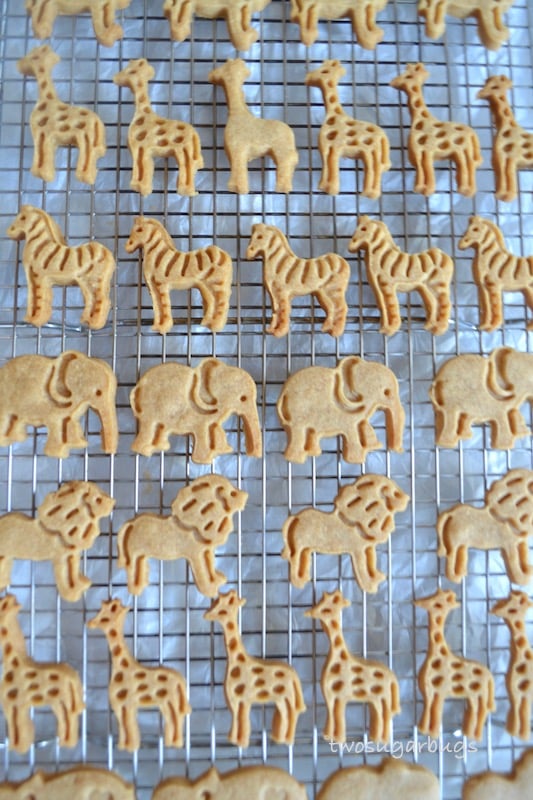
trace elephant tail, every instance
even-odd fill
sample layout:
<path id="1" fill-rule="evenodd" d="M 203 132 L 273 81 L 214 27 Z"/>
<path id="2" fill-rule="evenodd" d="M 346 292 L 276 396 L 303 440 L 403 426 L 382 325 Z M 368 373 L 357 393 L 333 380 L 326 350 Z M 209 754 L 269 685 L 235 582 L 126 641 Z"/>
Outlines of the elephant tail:
<path id="1" fill-rule="evenodd" d="M 142 409 L 139 397 L 140 391 L 140 387 L 138 383 L 131 392 L 130 397 L 130 403 L 133 411 L 136 417 L 140 417 Z"/>
<path id="2" fill-rule="evenodd" d="M 279 399 L 277 408 L 278 410 L 278 414 L 283 425 L 284 424 L 289 424 L 291 420 L 291 415 L 289 410 L 288 401 L 288 395 L 286 391 L 283 391 Z"/>
<path id="3" fill-rule="evenodd" d="M 130 535 L 134 528 L 134 524 L 132 521 L 128 521 L 119 529 L 117 536 L 118 559 L 117 563 L 119 567 L 127 569 L 132 560 L 129 552 L 129 541 Z"/>

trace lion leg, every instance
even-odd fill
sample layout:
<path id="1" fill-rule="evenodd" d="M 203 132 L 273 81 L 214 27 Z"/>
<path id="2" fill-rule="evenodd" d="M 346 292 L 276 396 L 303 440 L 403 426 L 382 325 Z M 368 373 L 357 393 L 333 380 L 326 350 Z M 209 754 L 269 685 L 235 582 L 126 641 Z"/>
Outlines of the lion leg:
<path id="1" fill-rule="evenodd" d="M 10 581 L 12 567 L 13 563 L 13 558 L 6 556 L 0 556 L 0 590 L 4 589 L 9 585 Z"/>
<path id="2" fill-rule="evenodd" d="M 227 582 L 227 577 L 221 572 L 215 569 L 213 554 L 211 550 L 205 549 L 198 558 L 190 559 L 188 562 L 191 569 L 194 581 L 199 591 L 207 597 L 215 597 L 220 586 Z"/>
<path id="3" fill-rule="evenodd" d="M 502 553 L 506 566 L 509 577 L 512 582 L 522 585 L 528 584 L 531 574 L 531 568 L 529 564 L 529 554 L 527 541 L 521 541 L 517 543 L 515 542 L 502 549 Z"/>
<path id="4" fill-rule="evenodd" d="M 80 555 L 78 551 L 71 553 L 62 553 L 53 560 L 53 566 L 55 578 L 58 590 L 61 596 L 66 599 L 72 601 L 77 601 L 91 585 L 91 581 L 80 571 Z"/>
<path id="5" fill-rule="evenodd" d="M 138 595 L 149 585 L 149 568 L 148 559 L 143 555 L 135 554 L 127 570 L 127 577 L 128 591 L 132 594 Z"/>

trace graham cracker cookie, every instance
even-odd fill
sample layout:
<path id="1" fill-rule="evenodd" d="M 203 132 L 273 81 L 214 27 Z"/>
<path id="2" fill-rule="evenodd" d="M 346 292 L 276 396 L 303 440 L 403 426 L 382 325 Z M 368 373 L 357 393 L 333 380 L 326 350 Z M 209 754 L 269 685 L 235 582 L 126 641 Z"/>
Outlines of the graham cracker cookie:
<path id="1" fill-rule="evenodd" d="M 224 147 L 231 169 L 227 190 L 241 194 L 247 194 L 249 190 L 248 175 L 248 162 L 269 155 L 275 161 L 277 173 L 276 192 L 287 193 L 291 191 L 294 170 L 298 162 L 298 155 L 292 130 L 286 123 L 278 120 L 258 118 L 248 108 L 242 86 L 251 73 L 242 59 L 229 59 L 221 66 L 211 71 L 208 76 L 209 82 L 223 87 L 227 99 L 228 115 L 224 135 Z"/>
<path id="2" fill-rule="evenodd" d="M 128 145 L 133 161 L 132 176 L 129 187 L 143 196 L 151 194 L 153 190 L 154 157 L 174 158 L 178 166 L 177 193 L 182 195 L 193 196 L 197 194 L 195 187 L 196 172 L 204 166 L 200 140 L 195 128 L 189 123 L 162 117 L 153 111 L 148 92 L 148 83 L 155 75 L 155 71 L 145 58 L 131 59 L 128 65 L 114 76 L 114 83 L 120 86 L 129 88 L 134 96 L 135 110 L 128 132 Z"/>
<path id="3" fill-rule="evenodd" d="M 406 93 L 411 120 L 411 126 L 408 142 L 408 153 L 410 162 L 416 170 L 416 176 L 414 190 L 426 196 L 433 194 L 436 189 L 434 162 L 438 160 L 450 160 L 455 163 L 457 191 L 469 198 L 476 193 L 476 169 L 482 162 L 481 150 L 478 137 L 474 130 L 465 124 L 439 120 L 427 108 L 422 89 L 430 74 L 421 62 L 414 64 L 408 64 L 405 72 L 391 81 L 390 86 Z"/>
<path id="4" fill-rule="evenodd" d="M 58 15 L 73 15 L 87 12 L 91 14 L 95 35 L 100 44 L 110 47 L 123 36 L 123 29 L 115 20 L 116 11 L 128 8 L 131 0 L 25 0 L 26 10 L 31 17 L 34 36 L 40 40 L 51 36 L 54 23 Z"/>
<path id="5" fill-rule="evenodd" d="M 49 321 L 52 314 L 53 286 L 79 286 L 85 305 L 80 321 L 93 329 L 101 329 L 106 323 L 110 308 L 110 285 L 116 266 L 113 254 L 103 245 L 95 241 L 69 247 L 57 223 L 42 209 L 29 205 L 23 205 L 14 221 L 7 230 L 8 237 L 20 241 L 25 239 L 22 260 L 28 286 L 27 309 L 25 321 L 40 327 Z"/>
<path id="6" fill-rule="evenodd" d="M 386 757 L 378 764 L 342 768 L 334 772 L 326 779 L 317 795 L 315 800 L 381 800 L 385 798 L 395 798 L 399 800 L 439 800 L 440 796 L 439 781 L 433 772 L 418 764 L 412 764 L 395 757 Z"/>
<path id="7" fill-rule="evenodd" d="M 429 643 L 426 657 L 418 674 L 418 685 L 424 701 L 424 708 L 418 727 L 421 734 L 437 738 L 440 732 L 444 703 L 446 699 L 462 699 L 466 700 L 462 729 L 464 735 L 479 741 L 482 739 L 483 729 L 488 713 L 495 710 L 494 691 L 494 681 L 491 673 L 487 667 L 476 661 L 457 655 L 450 648 L 445 638 L 444 629 L 447 616 L 452 609 L 459 607 L 455 592 L 448 590 L 438 589 L 433 595 L 416 600 L 415 605 L 427 610 L 429 621 Z"/>
<path id="8" fill-rule="evenodd" d="M 230 366 L 214 357 L 204 359 L 195 367 L 169 362 L 150 368 L 140 379 L 130 395 L 130 403 L 138 423 L 138 432 L 131 449 L 147 457 L 158 451 L 170 450 L 169 435 L 192 435 L 193 445 L 191 457 L 194 462 L 208 464 L 216 457 L 234 451 L 228 442 L 222 425 L 233 413 L 242 418 L 247 455 L 260 457 L 262 453 L 262 436 L 256 404 L 257 389 L 252 377 L 242 368 Z"/>
<path id="9" fill-rule="evenodd" d="M 23 798 L 32 798 L 32 800 L 89 800 L 100 797 L 109 800 L 136 800 L 136 794 L 134 785 L 126 781 L 118 774 L 110 770 L 84 764 L 54 773 L 49 773 L 38 770 L 25 780 L 17 783 L 9 782 L 0 783 L 0 800 L 23 800 Z"/>
<path id="10" fill-rule="evenodd" d="M 291 584 L 301 589 L 311 578 L 311 562 L 313 553 L 340 555 L 346 553 L 351 558 L 354 575 L 358 584 L 363 591 L 375 593 L 386 576 L 376 568 L 376 546 L 387 541 L 394 530 L 396 513 L 405 510 L 410 499 L 390 478 L 372 474 L 365 474 L 341 489 L 334 500 L 334 511 L 323 512 L 315 508 L 308 508 L 288 517 L 283 526 L 282 532 L 285 546 L 281 554 L 289 563 Z"/>
<path id="11" fill-rule="evenodd" d="M 33 49 L 25 56 L 17 62 L 18 69 L 23 75 L 36 77 L 38 87 L 38 98 L 30 116 L 30 125 L 34 146 L 34 152 L 31 171 L 34 176 L 48 182 L 55 179 L 55 155 L 58 146 L 74 146 L 78 148 L 76 175 L 79 181 L 92 185 L 96 182 L 97 168 L 97 161 L 106 154 L 105 131 L 103 123 L 96 113 L 83 107 L 67 104 L 58 98 L 51 74 L 54 66 L 60 61 L 60 57 L 46 44 Z"/>
<path id="12" fill-rule="evenodd" d="M 227 703 L 232 715 L 232 724 L 228 738 L 230 742 L 241 747 L 248 747 L 251 732 L 250 719 L 251 706 L 257 704 L 275 704 L 275 710 L 272 721 L 271 737 L 275 742 L 290 745 L 294 743 L 295 732 L 299 716 L 306 708 L 299 678 L 294 668 L 283 662 L 254 657 L 247 652 L 239 632 L 238 621 L 239 610 L 246 602 L 234 589 L 225 594 L 219 594 L 203 617 L 212 622 L 218 621 L 222 627 L 227 656 L 224 690 Z"/>
<path id="13" fill-rule="evenodd" d="M 28 435 L 27 426 L 47 427 L 48 435 L 44 450 L 45 455 L 61 458 L 67 458 L 72 448 L 85 448 L 88 443 L 79 422 L 80 417 L 90 408 L 100 417 L 102 450 L 107 453 L 115 453 L 118 445 L 118 429 L 115 404 L 117 380 L 110 366 L 102 360 L 76 351 L 65 351 L 55 358 L 38 355 L 24 355 L 15 357 L 0 367 L 0 446 L 8 446 L 16 442 L 24 442 Z"/>
<path id="14" fill-rule="evenodd" d="M 524 129 L 517 121 L 506 93 L 512 88 L 512 81 L 505 75 L 489 77 L 477 97 L 488 100 L 496 133 L 493 140 L 492 157 L 492 164 L 495 175 L 496 187 L 496 197 L 501 200 L 510 202 L 518 196 L 517 170 L 522 169 L 533 169 L 533 133 Z"/>
<path id="15" fill-rule="evenodd" d="M 468 778 L 464 783 L 462 796 L 463 800 L 504 800 L 525 800 L 531 793 L 531 787 L 533 783 L 533 749 L 526 749 L 514 764 L 511 772 L 497 772 L 488 770 Z"/>
<path id="16" fill-rule="evenodd" d="M 389 741 L 392 718 L 400 712 L 399 687 L 395 674 L 382 662 L 353 655 L 346 644 L 342 630 L 342 610 L 351 605 L 338 589 L 332 593 L 325 592 L 319 602 L 309 610 L 305 612 L 306 616 L 319 620 L 329 641 L 329 651 L 322 670 L 320 682 L 327 710 L 327 719 L 323 733 L 324 739 L 341 743 L 346 741 L 345 707 L 350 702 L 365 703 L 369 705 L 370 723 L 368 735 L 373 742 L 384 743 Z"/>
<path id="17" fill-rule="evenodd" d="M 166 747 L 183 747 L 183 727 L 185 718 L 191 711 L 187 696 L 187 688 L 183 676 L 176 670 L 161 666 L 146 666 L 133 657 L 124 635 L 124 623 L 130 608 L 123 605 L 117 597 L 103 602 L 97 615 L 87 622 L 88 627 L 92 629 L 98 628 L 104 632 L 109 646 L 112 662 L 111 675 L 109 685 L 109 701 L 117 721 L 119 732 L 118 748 L 132 752 L 140 749 L 141 739 L 137 718 L 139 709 L 158 708 L 164 720 L 164 743 Z"/>
<path id="18" fill-rule="evenodd" d="M 339 361 L 337 366 L 333 368 L 318 366 L 307 367 L 296 372 L 287 379 L 277 402 L 278 416 L 287 435 L 286 460 L 302 464 L 310 456 L 317 456 L 321 454 L 320 440 L 325 437 L 342 437 L 342 455 L 348 463 L 363 463 L 368 452 L 382 447 L 369 420 L 378 409 L 385 412 L 387 440 L 387 448 L 401 453 L 405 415 L 400 399 L 398 382 L 393 372 L 387 367 L 376 362 L 366 361 L 358 356 L 349 356 Z"/>
<path id="19" fill-rule="evenodd" d="M 378 43 L 382 41 L 385 32 L 376 23 L 376 15 L 386 7 L 388 0 L 291 0 L 291 21 L 297 23 L 300 27 L 300 35 L 302 43 L 308 46 L 314 43 L 318 35 L 318 20 L 335 20 L 346 17 L 350 18 L 353 31 L 358 43 L 365 49 L 374 49 Z"/>
<path id="20" fill-rule="evenodd" d="M 87 481 L 70 481 L 62 484 L 58 490 L 47 495 L 37 510 L 35 519 L 19 512 L 12 512 L 0 516 L 0 591 L 9 585 L 13 559 L 27 559 L 33 561 L 52 561 L 58 593 L 67 601 L 78 601 L 92 583 L 81 571 L 81 554 L 91 547 L 100 533 L 99 521 L 110 514 L 116 502 L 95 484 Z"/>
<path id="21" fill-rule="evenodd" d="M 430 389 L 430 397 L 435 413 L 436 443 L 442 447 L 456 447 L 459 440 L 472 438 L 471 426 L 475 424 L 490 424 L 491 447 L 495 449 L 513 449 L 517 438 L 532 435 L 519 408 L 526 402 L 533 402 L 533 355 L 519 352 L 511 347 L 498 347 L 487 356 L 467 354 L 452 357 L 439 368 Z"/>
<path id="22" fill-rule="evenodd" d="M 233 273 L 233 265 L 231 257 L 224 251 L 213 245 L 191 251 L 180 251 L 176 249 L 168 232 L 158 220 L 141 216 L 135 219 L 125 249 L 129 254 L 140 248 L 143 252 L 143 275 L 151 296 L 154 313 L 154 323 L 151 329 L 164 333 L 168 332 L 173 325 L 170 291 L 175 289 L 186 290 L 194 288 L 199 290 L 203 301 L 204 316 L 201 324 L 210 328 L 213 332 L 221 330 L 226 324 L 229 306 Z"/>
<path id="23" fill-rule="evenodd" d="M 285 235 L 276 226 L 259 223 L 253 225 L 251 238 L 246 253 L 246 259 L 262 258 L 264 263 L 263 281 L 272 303 L 272 319 L 267 331 L 278 337 L 286 335 L 289 331 L 291 307 L 292 300 L 296 297 L 310 295 L 315 297 L 327 315 L 322 327 L 322 331 L 336 337 L 343 333 L 348 310 L 346 295 L 350 278 L 350 267 L 344 258 L 334 253 L 328 253 L 315 258 L 302 258 L 297 256 L 291 248 Z"/>
<path id="24" fill-rule="evenodd" d="M 248 494 L 237 489 L 223 476 L 212 474 L 197 478 L 187 486 L 180 489 L 172 503 L 170 516 L 143 513 L 124 523 L 117 534 L 118 566 L 126 569 L 129 593 L 139 595 L 149 584 L 149 559 L 170 560 L 185 558 L 190 566 L 197 589 L 207 597 L 215 597 L 220 586 L 228 581 L 225 574 L 215 569 L 215 550 L 226 542 L 233 529 L 233 515 L 244 508 Z"/>
<path id="25" fill-rule="evenodd" d="M 216 767 L 212 767 L 194 780 L 183 777 L 170 777 L 158 784 L 152 796 L 152 800 L 175 800 L 179 797 L 210 798 L 231 798 L 235 800 L 251 800 L 255 798 L 268 797 L 290 800 L 307 800 L 306 788 L 282 768 L 264 765 L 241 767 L 221 774 Z"/>
<path id="26" fill-rule="evenodd" d="M 251 26 L 251 19 L 253 14 L 261 11 L 269 4 L 270 0 L 165 0 L 163 7 L 164 14 L 169 22 L 172 40 L 182 41 L 190 36 L 193 15 L 210 19 L 221 18 L 225 19 L 231 41 L 236 49 L 241 51 L 249 49 L 258 37 L 258 31 Z"/>
<path id="27" fill-rule="evenodd" d="M 373 220 L 365 215 L 359 218 L 357 227 L 348 246 L 350 252 L 363 251 L 368 281 L 375 295 L 381 318 L 381 332 L 391 336 L 401 328 L 401 319 L 398 292 L 418 292 L 423 302 L 426 314 L 425 328 L 436 335 L 445 333 L 448 328 L 451 307 L 450 294 L 450 287 L 454 271 L 454 264 L 452 258 L 438 248 L 434 247 L 415 254 L 403 252 L 394 241 L 385 223 L 379 220 Z"/>
<path id="28" fill-rule="evenodd" d="M 26 753 L 34 742 L 35 731 L 31 713 L 32 708 L 49 706 L 56 718 L 59 745 L 66 747 L 75 747 L 78 741 L 78 718 L 84 709 L 82 684 L 78 673 L 67 663 L 48 663 L 35 661 L 27 652 L 23 633 L 18 620 L 18 614 L 21 607 L 14 595 L 8 594 L 0 598 L 0 647 L 3 652 L 3 665 L 0 683 L 0 701 L 5 717 L 10 748 L 21 753 Z"/>
<path id="29" fill-rule="evenodd" d="M 418 0 L 418 12 L 425 20 L 425 31 L 427 36 L 434 39 L 440 38 L 445 32 L 446 26 L 446 14 L 461 19 L 469 17 L 474 17 L 477 23 L 478 34 L 481 41 L 486 48 L 496 51 L 509 37 L 509 30 L 503 22 L 503 14 L 511 8 L 515 0 Z"/>
<path id="30" fill-rule="evenodd" d="M 384 130 L 375 124 L 354 119 L 345 112 L 341 105 L 337 88 L 338 81 L 347 72 L 339 60 L 326 60 L 320 67 L 307 73 L 305 81 L 306 85 L 319 88 L 322 92 L 326 114 L 319 133 L 318 146 L 322 161 L 322 172 L 319 188 L 332 195 L 337 195 L 340 190 L 339 162 L 341 157 L 362 160 L 364 168 L 364 181 L 362 195 L 374 199 L 381 197 L 381 187 L 382 173 L 389 170 L 391 166 L 389 155 L 389 142 Z"/>

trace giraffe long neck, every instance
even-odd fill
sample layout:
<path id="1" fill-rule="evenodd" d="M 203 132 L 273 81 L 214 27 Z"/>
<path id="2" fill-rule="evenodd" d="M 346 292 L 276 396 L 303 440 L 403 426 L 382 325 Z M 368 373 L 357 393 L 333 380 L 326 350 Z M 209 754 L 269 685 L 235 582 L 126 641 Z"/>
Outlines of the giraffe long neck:
<path id="1" fill-rule="evenodd" d="M 428 653 L 433 654 L 437 653 L 440 655 L 451 654 L 451 651 L 446 641 L 444 634 L 445 615 L 439 612 L 438 619 L 436 619 L 434 614 L 430 613 L 429 618 L 429 646 Z"/>
<path id="2" fill-rule="evenodd" d="M 57 100 L 57 94 L 55 86 L 49 72 L 43 69 L 38 69 L 35 75 L 37 81 L 39 93 L 39 98 L 41 101 L 46 100 Z"/>
<path id="3" fill-rule="evenodd" d="M 527 637 L 524 622 L 521 620 L 515 618 L 505 620 L 509 628 L 513 643 L 513 660 L 519 661 L 526 657 L 526 653 L 532 654 L 533 650 Z"/>
<path id="4" fill-rule="evenodd" d="M 332 81 L 328 81 L 328 83 L 321 83 L 320 87 L 322 92 L 324 104 L 327 116 L 333 115 L 334 116 L 344 115 L 344 111 L 340 103 L 338 93 L 337 84 Z"/>
<path id="5" fill-rule="evenodd" d="M 423 94 L 422 87 L 417 84 L 412 84 L 407 91 L 407 96 L 408 106 L 412 119 L 412 123 L 421 119 L 429 120 L 433 119 L 433 116 L 427 108 Z"/>
<path id="6" fill-rule="evenodd" d="M 134 664 L 135 660 L 130 651 L 124 638 L 123 629 L 123 624 L 117 622 L 116 626 L 105 630 L 105 634 L 108 644 L 112 660 L 112 667 L 113 671 L 122 670 Z"/>
<path id="7" fill-rule="evenodd" d="M 247 104 L 244 92 L 241 85 L 229 84 L 225 81 L 223 86 L 226 97 L 229 114 L 239 114 L 244 113 L 251 114 Z"/>
<path id="8" fill-rule="evenodd" d="M 505 127 L 514 127 L 516 124 L 514 114 L 506 95 L 502 93 L 493 95 L 490 99 L 490 106 L 494 119 L 495 126 L 498 128 Z"/>
<path id="9" fill-rule="evenodd" d="M 329 660 L 345 660 L 349 654 L 349 650 L 346 644 L 343 633 L 340 616 L 321 620 L 322 626 L 330 642 L 330 648 L 328 656 Z"/>
<path id="10" fill-rule="evenodd" d="M 27 656 L 26 643 L 21 629 L 18 620 L 14 620 L 9 630 L 3 625 L 0 626 L 0 647 L 3 652 L 4 673 L 8 665 L 13 659 Z"/>
<path id="11" fill-rule="evenodd" d="M 153 112 L 150 97 L 148 91 L 148 83 L 145 81 L 139 80 L 131 87 L 134 94 L 135 101 L 136 115 L 143 114 L 152 114 Z"/>
<path id="12" fill-rule="evenodd" d="M 236 618 L 230 618 L 221 623 L 223 631 L 224 640 L 227 653 L 228 665 L 236 660 L 243 661 L 242 657 L 248 657 L 243 644 L 238 627 Z"/>

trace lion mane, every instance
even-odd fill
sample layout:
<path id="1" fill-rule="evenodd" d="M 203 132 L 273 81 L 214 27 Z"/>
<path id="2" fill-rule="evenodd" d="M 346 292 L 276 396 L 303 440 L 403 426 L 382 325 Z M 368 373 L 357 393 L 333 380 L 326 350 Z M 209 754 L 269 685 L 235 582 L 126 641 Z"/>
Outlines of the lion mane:
<path id="1" fill-rule="evenodd" d="M 525 469 L 512 469 L 502 478 L 493 483 L 486 495 L 486 506 L 497 520 L 510 526 L 519 534 L 533 534 L 533 471 Z"/>
<path id="2" fill-rule="evenodd" d="M 58 490 L 47 495 L 37 510 L 37 518 L 39 522 L 48 532 L 58 534 L 63 540 L 67 546 L 78 547 L 84 549 L 89 548 L 99 534 L 99 520 L 110 514 L 114 504 L 114 500 L 96 485 L 87 481 L 71 481 L 63 484 Z"/>
<path id="3" fill-rule="evenodd" d="M 357 527 L 364 538 L 378 542 L 385 542 L 394 529 L 394 514 L 405 509 L 409 500 L 408 496 L 390 479 L 384 476 L 373 475 L 359 477 L 354 483 L 344 486 L 340 491 L 335 500 L 335 507 L 341 520 L 347 525 Z"/>
<path id="4" fill-rule="evenodd" d="M 171 506 L 172 515 L 176 518 L 180 526 L 192 531 L 197 539 L 204 544 L 216 546 L 225 542 L 228 536 L 233 529 L 232 515 L 242 509 L 247 497 L 247 493 L 237 490 L 224 476 L 211 476 L 209 481 L 199 477 L 179 491 Z"/>

